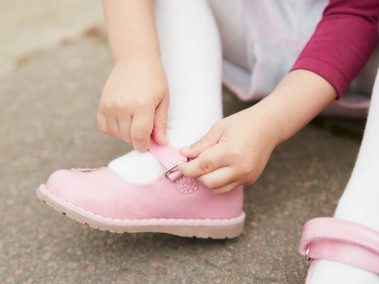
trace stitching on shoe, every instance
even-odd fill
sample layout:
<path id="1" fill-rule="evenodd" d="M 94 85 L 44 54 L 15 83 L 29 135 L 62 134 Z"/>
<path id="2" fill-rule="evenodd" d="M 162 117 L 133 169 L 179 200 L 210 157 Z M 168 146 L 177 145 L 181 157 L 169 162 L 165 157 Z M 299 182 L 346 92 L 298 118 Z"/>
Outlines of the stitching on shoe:
<path id="1" fill-rule="evenodd" d="M 67 200 L 52 193 L 44 187 L 43 190 L 47 191 L 48 195 L 52 195 L 56 198 L 71 205 L 76 208 L 90 214 L 103 218 L 107 220 L 118 221 L 124 221 L 137 222 L 161 220 L 170 221 L 230 221 L 235 220 L 241 218 L 242 215 L 244 215 L 244 211 L 242 209 L 242 212 L 240 216 L 230 218 L 220 219 L 212 219 L 208 218 L 200 219 L 186 219 L 180 218 L 182 219 L 166 218 L 160 218 L 140 219 L 123 219 L 106 217 L 83 208 L 76 205 Z"/>
<path id="2" fill-rule="evenodd" d="M 198 190 L 198 185 L 195 179 L 182 176 L 181 178 L 174 181 L 175 184 L 179 192 L 187 194 L 192 193 Z M 188 190 L 186 187 L 190 182 L 191 184 Z"/>

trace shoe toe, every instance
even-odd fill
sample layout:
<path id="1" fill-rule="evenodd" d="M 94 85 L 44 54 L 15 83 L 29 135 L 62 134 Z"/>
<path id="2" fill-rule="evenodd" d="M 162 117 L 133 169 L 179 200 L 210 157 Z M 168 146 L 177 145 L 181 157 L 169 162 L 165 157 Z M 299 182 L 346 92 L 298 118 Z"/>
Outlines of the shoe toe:
<path id="1" fill-rule="evenodd" d="M 93 194 L 97 187 L 96 178 L 96 174 L 89 172 L 84 172 L 73 170 L 58 170 L 51 174 L 47 181 L 45 185 L 47 190 L 59 197 L 76 205 L 83 206 L 85 203 L 88 208 L 88 201 L 93 199 L 97 196 Z"/>
<path id="2" fill-rule="evenodd" d="M 76 206 L 99 215 L 106 216 L 112 216 L 112 212 L 115 211 L 114 204 L 117 203 L 117 197 L 121 195 L 120 192 L 119 179 L 107 168 L 101 168 L 97 170 L 90 170 L 86 169 L 80 170 L 59 170 L 51 174 L 45 185 L 46 189 L 56 196 Z"/>
<path id="3" fill-rule="evenodd" d="M 52 193 L 60 197 L 63 192 L 64 194 L 64 189 L 67 188 L 71 188 L 70 183 L 75 184 L 75 181 L 73 181 L 73 175 L 72 171 L 68 170 L 57 170 L 50 175 L 45 185 L 46 189 L 50 191 Z"/>

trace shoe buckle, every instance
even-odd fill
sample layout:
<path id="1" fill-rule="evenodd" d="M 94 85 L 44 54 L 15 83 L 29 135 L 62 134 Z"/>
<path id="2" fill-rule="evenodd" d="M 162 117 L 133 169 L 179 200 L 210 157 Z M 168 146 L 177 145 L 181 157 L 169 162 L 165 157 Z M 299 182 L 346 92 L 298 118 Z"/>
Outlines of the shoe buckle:
<path id="1" fill-rule="evenodd" d="M 178 170 L 174 171 L 177 167 L 177 166 L 186 161 L 179 161 L 179 162 L 168 168 L 165 172 L 165 177 L 176 185 L 178 191 L 182 193 L 188 194 L 197 191 L 198 187 L 198 185 L 195 179 L 186 177 Z"/>
<path id="2" fill-rule="evenodd" d="M 312 259 L 313 258 L 309 257 L 310 247 L 308 246 L 306 250 L 305 255 L 307 261 L 311 261 Z"/>
<path id="3" fill-rule="evenodd" d="M 172 181 L 172 180 L 169 175 L 175 168 L 177 168 L 178 165 L 184 162 L 185 161 L 179 161 L 179 162 L 175 164 L 167 169 L 166 169 L 165 173 L 165 177 L 170 180 Z"/>

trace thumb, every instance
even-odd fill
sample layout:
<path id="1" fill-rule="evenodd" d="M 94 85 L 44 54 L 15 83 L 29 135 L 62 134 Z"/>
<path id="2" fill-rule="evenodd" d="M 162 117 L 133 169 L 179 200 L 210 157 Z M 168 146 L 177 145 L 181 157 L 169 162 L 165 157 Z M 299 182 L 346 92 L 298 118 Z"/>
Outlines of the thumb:
<path id="1" fill-rule="evenodd" d="M 154 141 L 159 144 L 163 145 L 168 144 L 166 135 L 167 129 L 168 108 L 169 104 L 169 99 L 164 98 L 156 108 L 155 113 L 154 120 L 154 124 L 152 136 Z"/>
<path id="2" fill-rule="evenodd" d="M 221 136 L 221 131 L 217 128 L 214 125 L 200 140 L 194 143 L 188 147 L 181 148 L 180 151 L 182 154 L 188 158 L 195 158 L 199 156 L 202 152 L 218 143 L 219 140 Z"/>

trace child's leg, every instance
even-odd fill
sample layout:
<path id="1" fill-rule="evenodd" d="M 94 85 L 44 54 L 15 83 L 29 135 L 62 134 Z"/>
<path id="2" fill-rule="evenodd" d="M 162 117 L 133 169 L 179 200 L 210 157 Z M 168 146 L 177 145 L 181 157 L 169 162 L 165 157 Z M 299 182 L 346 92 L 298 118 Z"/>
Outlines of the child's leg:
<path id="1" fill-rule="evenodd" d="M 252 68 L 252 62 L 253 58 L 250 57 L 248 46 L 249 42 L 248 38 L 249 36 L 247 26 L 247 21 L 245 13 L 245 9 L 244 0 L 208 0 L 219 29 L 222 45 L 222 51 L 224 59 L 228 60 L 239 67 L 251 72 Z"/>
<path id="2" fill-rule="evenodd" d="M 368 118 L 361 147 L 358 156 L 352 175 L 343 195 L 339 202 L 335 215 L 336 218 L 352 221 L 365 225 L 379 232 L 379 179 L 378 175 L 379 171 L 379 82 L 379 73 L 378 73 L 372 96 Z M 312 275 L 310 283 L 379 283 L 379 276 L 367 271 L 341 263 L 325 260 L 321 260 L 316 266 Z"/>
<path id="3" fill-rule="evenodd" d="M 221 75 L 221 48 L 218 31 L 212 14 L 206 0 L 177 1 L 173 0 L 155 0 L 155 14 L 161 49 L 162 58 L 168 80 L 170 95 L 170 103 L 168 117 L 168 127 L 167 132 L 169 142 L 177 147 L 189 145 L 202 137 L 216 121 L 222 118 Z M 149 153 L 143 154 L 133 151 L 109 163 L 109 167 L 126 180 L 136 182 L 145 182 L 153 179 L 158 175 L 160 168 L 159 162 Z"/>

